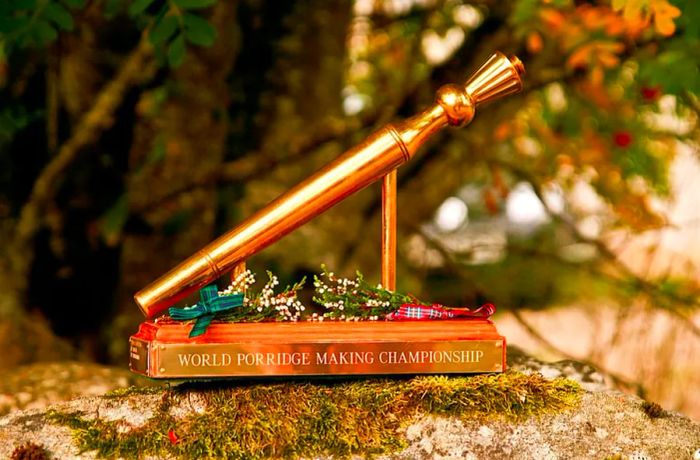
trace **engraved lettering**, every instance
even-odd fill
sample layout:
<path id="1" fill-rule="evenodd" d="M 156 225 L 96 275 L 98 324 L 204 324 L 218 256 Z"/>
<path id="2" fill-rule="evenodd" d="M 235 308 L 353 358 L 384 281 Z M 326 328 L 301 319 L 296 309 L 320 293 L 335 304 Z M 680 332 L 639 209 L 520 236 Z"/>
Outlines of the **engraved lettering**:
<path id="1" fill-rule="evenodd" d="M 338 352 L 334 353 L 322 352 L 316 352 L 315 357 L 315 363 L 318 365 L 346 365 L 369 364 L 374 364 L 374 352 Z M 303 364 L 309 364 L 307 361 Z"/>
<path id="2" fill-rule="evenodd" d="M 177 355 L 180 366 L 185 367 L 221 367 L 230 366 L 232 362 L 232 356 L 228 353 L 206 353 L 202 354 L 198 353 L 179 353 Z"/>
<path id="3" fill-rule="evenodd" d="M 191 368 L 190 374 L 197 374 L 196 368 L 202 368 L 201 375 L 207 375 L 206 369 L 222 369 L 208 374 L 217 375 L 224 373 L 236 373 L 236 367 L 261 369 L 267 367 L 271 372 L 280 367 L 307 367 L 319 372 L 325 367 L 337 368 L 332 372 L 371 373 L 373 365 L 389 366 L 387 372 L 402 371 L 402 367 L 408 366 L 408 371 L 420 371 L 422 366 L 437 366 L 432 368 L 436 372 L 443 370 L 450 372 L 459 370 L 461 365 L 490 363 L 493 359 L 488 351 L 463 345 L 459 348 L 435 350 L 431 344 L 423 344 L 422 348 L 405 349 L 401 343 L 390 343 L 378 348 L 373 347 L 373 351 L 350 351 L 348 347 L 343 346 L 340 350 L 320 345 L 308 352 L 298 351 L 277 351 L 273 348 L 263 348 L 258 351 L 245 352 L 245 348 L 236 353 L 203 352 L 197 353 L 177 352 L 172 355 L 172 364 L 178 364 L 182 368 Z M 132 356 L 132 362 L 138 362 Z M 464 369 L 473 370 L 473 366 Z M 307 373 L 308 369 L 300 372 Z"/>

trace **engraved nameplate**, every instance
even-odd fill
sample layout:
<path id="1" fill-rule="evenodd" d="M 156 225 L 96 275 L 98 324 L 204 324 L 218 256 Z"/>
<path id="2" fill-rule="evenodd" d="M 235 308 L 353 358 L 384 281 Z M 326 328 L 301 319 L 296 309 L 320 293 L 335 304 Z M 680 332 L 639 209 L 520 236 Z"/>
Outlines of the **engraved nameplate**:
<path id="1" fill-rule="evenodd" d="M 165 344 L 154 347 L 152 377 L 188 377 L 306 375 L 322 375 L 448 373 L 492 372 L 502 370 L 503 347 L 501 341 L 464 341 L 460 342 L 406 342 L 358 343 L 303 343 L 266 345 L 242 344 Z"/>
<path id="2" fill-rule="evenodd" d="M 353 375 L 503 372 L 505 363 L 505 340 L 496 333 L 494 327 L 490 324 L 459 321 L 435 321 L 428 323 L 393 323 L 394 329 L 383 324 L 370 323 L 347 325 L 343 324 L 313 325 L 266 324 L 260 325 L 213 325 L 211 336 L 198 339 L 190 339 L 184 334 L 188 331 L 182 325 L 150 323 L 131 339 L 131 370 L 155 378 L 185 378 L 210 377 Z"/>

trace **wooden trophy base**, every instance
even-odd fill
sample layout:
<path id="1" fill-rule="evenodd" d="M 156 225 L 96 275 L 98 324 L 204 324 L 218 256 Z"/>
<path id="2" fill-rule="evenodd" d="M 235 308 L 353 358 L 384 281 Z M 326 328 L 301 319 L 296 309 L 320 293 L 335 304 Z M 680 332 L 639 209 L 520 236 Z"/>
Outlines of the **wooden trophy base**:
<path id="1" fill-rule="evenodd" d="M 130 338 L 130 370 L 152 378 L 194 378 L 408 374 L 453 374 L 491 372 L 502 372 L 505 368 L 506 339 L 499 335 L 491 321 L 484 319 L 451 319 L 423 321 L 394 321 L 267 323 L 212 323 L 205 334 L 192 338 L 187 337 L 193 324 L 164 320 L 142 323 L 137 334 Z"/>

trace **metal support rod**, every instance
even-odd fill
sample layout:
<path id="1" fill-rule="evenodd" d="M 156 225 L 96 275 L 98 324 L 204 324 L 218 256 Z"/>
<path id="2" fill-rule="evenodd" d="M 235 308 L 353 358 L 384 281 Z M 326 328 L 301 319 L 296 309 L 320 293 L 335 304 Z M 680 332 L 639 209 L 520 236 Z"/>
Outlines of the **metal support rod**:
<path id="1" fill-rule="evenodd" d="M 382 246 L 381 250 L 382 266 L 382 286 L 386 289 L 393 291 L 396 289 L 396 255 L 397 233 L 397 171 L 394 170 L 384 176 L 382 182 Z"/>

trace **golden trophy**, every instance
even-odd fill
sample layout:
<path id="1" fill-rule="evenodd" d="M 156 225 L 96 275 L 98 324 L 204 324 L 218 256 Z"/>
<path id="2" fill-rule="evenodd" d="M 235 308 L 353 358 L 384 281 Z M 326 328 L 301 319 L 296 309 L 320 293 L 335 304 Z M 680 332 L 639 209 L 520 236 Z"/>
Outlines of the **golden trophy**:
<path id="1" fill-rule="evenodd" d="M 247 259 L 344 199 L 378 180 L 382 179 L 382 247 L 381 251 L 382 285 L 389 290 L 395 290 L 397 187 L 397 168 L 411 159 L 430 136 L 445 126 L 464 126 L 472 120 L 479 105 L 521 91 L 524 66 L 518 58 L 495 53 L 464 85 L 448 84 L 438 90 L 435 103 L 418 115 L 399 123 L 386 125 L 282 195 L 137 293 L 134 299 L 148 319 L 131 338 L 130 366 L 133 371 L 154 378 L 181 378 L 255 376 L 501 372 L 505 367 L 505 341 L 488 318 L 453 319 L 441 321 L 306 322 L 227 323 L 214 321 L 202 336 L 189 337 L 191 325 L 180 322 L 151 320 L 182 299 L 230 272 L 242 273 Z"/>

